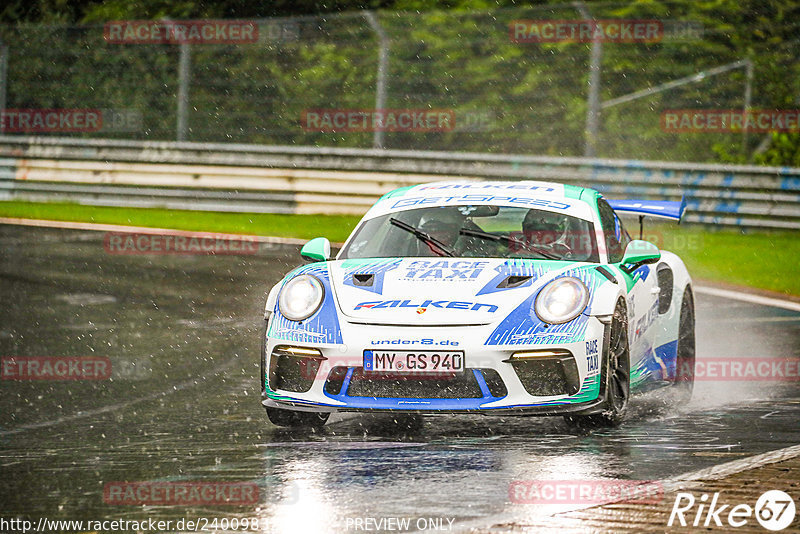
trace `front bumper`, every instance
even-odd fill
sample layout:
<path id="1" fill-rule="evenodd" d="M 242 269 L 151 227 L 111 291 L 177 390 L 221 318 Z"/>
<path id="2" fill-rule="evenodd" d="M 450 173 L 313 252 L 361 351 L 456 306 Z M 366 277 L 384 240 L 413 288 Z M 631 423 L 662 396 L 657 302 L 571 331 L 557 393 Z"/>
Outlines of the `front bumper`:
<path id="1" fill-rule="evenodd" d="M 263 405 L 302 411 L 338 411 L 440 413 L 471 413 L 529 415 L 547 415 L 592 413 L 601 410 L 599 365 L 592 366 L 588 346 L 603 346 L 604 324 L 590 316 L 580 338 L 566 343 L 485 346 L 486 333 L 477 327 L 423 328 L 358 325 L 351 336 L 343 336 L 346 341 L 361 341 L 338 345 L 302 344 L 268 337 L 265 344 L 264 364 Z M 381 347 L 395 349 L 399 347 L 379 344 L 387 340 L 398 341 L 404 351 L 453 350 L 454 345 L 465 354 L 466 369 L 464 373 L 443 378 L 417 376 L 405 378 L 395 374 L 377 375 L 363 372 L 363 352 Z M 316 349 L 321 357 L 312 361 L 296 362 L 289 358 L 285 363 L 276 356 L 286 346 Z M 561 356 L 537 357 L 521 363 L 510 356 L 521 351 L 557 353 Z M 287 380 L 290 366 L 297 364 L 299 375 Z"/>

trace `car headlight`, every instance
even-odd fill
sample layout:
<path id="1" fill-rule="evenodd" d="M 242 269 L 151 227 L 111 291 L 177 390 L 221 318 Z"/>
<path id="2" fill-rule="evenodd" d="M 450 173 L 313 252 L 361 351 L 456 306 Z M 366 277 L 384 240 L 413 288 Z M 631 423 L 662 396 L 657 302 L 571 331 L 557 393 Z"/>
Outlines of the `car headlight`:
<path id="1" fill-rule="evenodd" d="M 290 320 L 297 321 L 301 321 L 309 317 L 317 311 L 323 301 L 324 295 L 324 289 L 320 281 L 316 278 L 310 275 L 299 275 L 286 283 L 282 289 L 279 298 L 279 309 L 282 315 Z"/>
<path id="2" fill-rule="evenodd" d="M 570 277 L 562 277 L 554 280 L 547 284 L 537 295 L 535 303 L 535 313 L 542 321 L 551 324 L 559 324 L 569 322 L 583 312 L 588 302 L 588 290 L 581 280 Z"/>

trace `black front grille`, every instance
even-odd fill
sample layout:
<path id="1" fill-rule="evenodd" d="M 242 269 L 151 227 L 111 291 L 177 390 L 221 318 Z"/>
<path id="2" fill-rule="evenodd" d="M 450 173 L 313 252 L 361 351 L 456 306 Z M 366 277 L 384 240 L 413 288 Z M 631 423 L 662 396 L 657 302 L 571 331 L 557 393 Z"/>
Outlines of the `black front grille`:
<path id="1" fill-rule="evenodd" d="M 340 395 L 345 377 L 349 367 L 338 366 L 331 369 L 324 387 L 324 391 L 328 394 L 333 395 Z"/>
<path id="2" fill-rule="evenodd" d="M 580 381 L 577 366 L 573 357 L 570 353 L 570 355 L 541 357 L 528 359 L 512 360 L 512 366 L 526 391 L 531 395 L 538 396 L 573 395 L 580 390 Z"/>
<path id="3" fill-rule="evenodd" d="M 481 369 L 481 372 L 492 397 L 502 398 L 508 395 L 507 387 L 496 370 L 492 369 Z"/>
<path id="4" fill-rule="evenodd" d="M 271 390 L 282 390 L 302 393 L 310 390 L 323 359 L 319 358 L 300 357 L 290 354 L 281 347 L 276 347 L 271 354 L 268 380 Z"/>

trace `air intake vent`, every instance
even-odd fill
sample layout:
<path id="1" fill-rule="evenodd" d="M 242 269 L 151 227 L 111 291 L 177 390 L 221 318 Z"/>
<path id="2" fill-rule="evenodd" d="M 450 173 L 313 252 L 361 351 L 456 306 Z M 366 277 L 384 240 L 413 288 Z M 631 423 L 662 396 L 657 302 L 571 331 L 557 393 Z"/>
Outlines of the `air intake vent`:
<path id="1" fill-rule="evenodd" d="M 352 274 L 353 285 L 361 287 L 368 287 L 373 285 L 374 281 L 374 274 L 370 273 L 364 274 Z"/>
<path id="2" fill-rule="evenodd" d="M 521 287 L 533 278 L 530 276 L 510 275 L 497 286 L 497 287 L 501 289 L 508 288 L 514 288 Z"/>

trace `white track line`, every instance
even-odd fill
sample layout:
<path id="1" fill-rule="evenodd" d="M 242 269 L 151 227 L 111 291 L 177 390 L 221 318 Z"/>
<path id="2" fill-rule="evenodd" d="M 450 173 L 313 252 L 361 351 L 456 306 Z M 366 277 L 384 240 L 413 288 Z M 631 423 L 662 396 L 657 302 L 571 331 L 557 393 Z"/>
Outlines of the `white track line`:
<path id="1" fill-rule="evenodd" d="M 702 286 L 695 286 L 694 291 L 698 293 L 751 303 L 767 306 L 775 307 L 800 312 L 800 303 L 774 298 L 766 297 L 749 293 Z"/>

